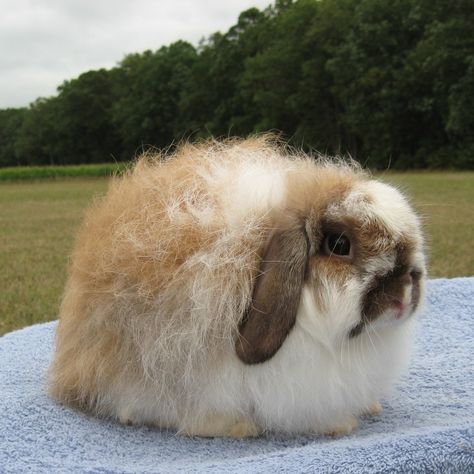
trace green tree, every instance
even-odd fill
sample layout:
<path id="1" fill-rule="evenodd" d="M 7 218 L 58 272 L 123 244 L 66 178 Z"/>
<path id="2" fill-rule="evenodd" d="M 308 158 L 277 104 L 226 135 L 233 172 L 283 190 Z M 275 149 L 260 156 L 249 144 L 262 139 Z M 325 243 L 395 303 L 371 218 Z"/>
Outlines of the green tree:
<path id="1" fill-rule="evenodd" d="M 130 158 L 144 146 L 166 147 L 172 143 L 174 139 L 181 138 L 176 134 L 183 129 L 179 122 L 180 113 L 179 106 L 183 92 L 184 85 L 188 83 L 190 71 L 197 58 L 196 50 L 191 44 L 179 41 L 169 46 L 163 47 L 156 52 L 148 51 L 141 54 L 129 55 L 121 62 L 117 71 L 117 79 L 115 88 L 118 98 L 113 108 L 113 122 L 119 131 L 125 155 Z"/>
<path id="2" fill-rule="evenodd" d="M 201 43 L 199 50 L 199 58 L 195 63 L 183 94 L 180 106 L 182 115 L 182 122 L 188 130 L 200 136 L 214 135 L 219 136 L 248 134 L 253 131 L 254 125 L 260 114 L 253 102 L 253 97 L 241 88 L 241 82 L 245 69 L 245 62 L 252 57 L 266 44 L 268 32 L 268 15 L 254 7 L 241 13 L 235 26 L 231 27 L 226 34 L 217 33 Z"/>
<path id="3" fill-rule="evenodd" d="M 95 71 L 90 71 L 81 75 L 76 79 L 64 82 L 58 89 L 55 129 L 60 139 L 61 146 L 57 150 L 56 161 L 64 163 L 88 163 L 108 161 L 121 158 L 121 144 L 116 130 L 113 125 L 111 112 L 116 99 L 113 88 L 113 73 L 103 69 Z"/>
<path id="4" fill-rule="evenodd" d="M 299 118 L 295 133 L 295 138 L 297 142 L 325 153 L 339 154 L 349 151 L 353 153 L 357 150 L 357 138 L 348 128 L 345 122 L 345 108 L 340 96 L 336 92 L 334 86 L 338 79 L 334 74 L 338 73 L 331 68 L 331 62 L 347 40 L 347 35 L 351 28 L 355 8 L 357 4 L 352 0 L 328 0 L 317 3 L 317 9 L 310 18 L 307 33 L 301 38 L 301 47 L 305 52 L 301 67 L 301 76 L 291 101 L 292 108 L 299 113 Z"/>
<path id="5" fill-rule="evenodd" d="M 416 144 L 411 154 L 415 156 L 417 166 L 424 167 L 474 167 L 473 143 L 474 139 L 474 104 L 473 100 L 474 88 L 474 36 L 471 31 L 474 20 L 474 4 L 468 0 L 459 0 L 455 2 L 440 0 L 429 1 L 423 0 L 414 9 L 414 13 L 425 20 L 426 24 L 422 38 L 408 55 L 405 77 L 406 87 L 411 109 L 420 125 L 419 131 L 413 138 Z"/>
<path id="6" fill-rule="evenodd" d="M 15 141 L 15 154 L 20 165 L 44 165 L 63 164 L 63 162 L 58 154 L 58 150 L 62 145 L 62 138 L 58 135 L 55 127 L 57 123 L 57 106 L 59 101 L 57 97 L 47 99 L 41 98 L 31 104 L 25 115 Z"/>
<path id="7" fill-rule="evenodd" d="M 295 99 L 302 76 L 302 65 L 311 53 L 303 44 L 305 36 L 309 28 L 311 19 L 317 11 L 318 3 L 311 0 L 302 0 L 295 3 L 290 1 L 284 2 L 278 2 L 276 6 L 268 12 L 270 19 L 267 26 L 268 32 L 265 37 L 266 43 L 262 49 L 255 55 L 247 58 L 245 62 L 245 71 L 241 79 L 242 95 L 252 98 L 252 105 L 259 111 L 258 119 L 254 124 L 254 131 L 281 130 L 290 136 L 294 135 L 301 119 L 300 110 L 295 107 Z"/>
<path id="8" fill-rule="evenodd" d="M 422 20 L 411 14 L 412 0 L 399 0 L 395 2 L 388 2 L 384 0 L 363 0 L 357 4 L 345 40 L 327 63 L 334 80 L 332 90 L 344 109 L 342 122 L 351 137 L 349 151 L 356 157 L 375 167 L 384 167 L 396 165 L 401 152 L 409 149 L 412 145 L 411 140 L 414 134 L 418 133 L 420 125 L 412 115 L 407 100 L 407 90 L 400 82 L 400 78 L 404 73 L 407 54 L 419 41 L 423 32 Z"/>
<path id="9" fill-rule="evenodd" d="M 8 109 L 0 110 L 0 166 L 13 166 L 20 163 L 15 150 L 15 144 L 24 119 L 27 112 L 27 108 L 19 108 L 17 109 Z"/>

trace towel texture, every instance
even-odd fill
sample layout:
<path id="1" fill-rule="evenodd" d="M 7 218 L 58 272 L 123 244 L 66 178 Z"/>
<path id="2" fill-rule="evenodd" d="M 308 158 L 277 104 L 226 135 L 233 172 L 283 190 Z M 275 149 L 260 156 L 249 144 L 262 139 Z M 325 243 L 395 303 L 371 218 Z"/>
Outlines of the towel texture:
<path id="1" fill-rule="evenodd" d="M 110 421 L 98 419 L 55 403 L 44 393 L 45 374 L 52 355 L 55 323 L 40 324 L 0 337 L 0 473 L 58 472 L 71 473 L 175 473 L 318 472 L 322 473 L 373 472 L 440 472 L 474 472 L 474 277 L 450 280 L 441 279 L 428 282 L 428 303 L 419 318 L 416 337 L 416 346 L 409 371 L 399 382 L 396 393 L 389 400 L 383 400 L 384 411 L 379 417 L 362 420 L 360 429 L 350 436 L 338 439 L 319 437 L 288 437 L 269 435 L 257 439 L 239 440 L 185 438 L 156 429 L 143 427 L 126 427 Z"/>

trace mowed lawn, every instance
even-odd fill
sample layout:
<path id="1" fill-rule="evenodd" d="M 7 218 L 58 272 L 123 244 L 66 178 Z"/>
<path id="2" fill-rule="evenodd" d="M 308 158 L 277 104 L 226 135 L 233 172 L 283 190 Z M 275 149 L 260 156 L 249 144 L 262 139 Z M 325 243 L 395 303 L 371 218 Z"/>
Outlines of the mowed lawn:
<path id="1" fill-rule="evenodd" d="M 67 263 L 73 242 L 75 232 L 82 218 L 84 210 L 94 197 L 105 192 L 107 185 L 106 178 L 75 178 L 70 180 L 9 183 L 0 183 L 0 334 L 38 322 L 51 320 L 57 317 L 59 303 L 65 280 Z"/>
<path id="2" fill-rule="evenodd" d="M 107 182 L 105 178 L 73 178 L 65 180 L 9 183 L 0 183 L 0 334 L 35 323 L 56 319 L 66 275 L 66 269 L 73 242 L 75 232 L 82 218 L 84 210 L 94 197 L 102 195 L 106 190 Z M 381 179 L 395 184 L 407 192 L 419 212 L 423 217 L 427 242 L 431 277 L 449 277 L 474 275 L 474 173 L 437 172 L 433 173 L 390 173 L 379 175 Z"/>

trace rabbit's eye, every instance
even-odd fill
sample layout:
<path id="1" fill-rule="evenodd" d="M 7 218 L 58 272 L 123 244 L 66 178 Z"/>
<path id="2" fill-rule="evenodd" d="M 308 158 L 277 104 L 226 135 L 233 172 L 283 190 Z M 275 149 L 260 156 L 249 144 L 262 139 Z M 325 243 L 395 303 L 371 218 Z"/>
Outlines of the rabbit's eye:
<path id="1" fill-rule="evenodd" d="M 349 238 L 345 235 L 341 233 L 329 233 L 325 235 L 323 245 L 323 252 L 328 255 L 346 256 L 350 256 L 351 250 L 351 243 Z"/>

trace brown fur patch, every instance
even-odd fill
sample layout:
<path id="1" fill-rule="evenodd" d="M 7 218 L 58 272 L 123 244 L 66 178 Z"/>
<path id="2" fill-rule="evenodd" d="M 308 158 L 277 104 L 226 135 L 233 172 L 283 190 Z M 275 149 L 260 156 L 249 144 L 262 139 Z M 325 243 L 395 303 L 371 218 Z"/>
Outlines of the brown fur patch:
<path id="1" fill-rule="evenodd" d="M 420 291 L 420 270 L 414 269 L 410 266 L 413 244 L 408 238 L 396 244 L 396 259 L 394 268 L 383 275 L 375 276 L 371 286 L 363 300 L 362 309 L 362 322 L 366 323 L 374 320 L 379 316 L 402 300 L 405 289 L 408 285 L 412 284 L 411 306 L 411 310 L 414 311 L 419 303 Z"/>
<path id="2" fill-rule="evenodd" d="M 236 342 L 236 351 L 239 358 L 247 364 L 254 364 L 263 362 L 273 356 L 281 346 L 294 324 L 299 304 L 302 286 L 306 270 L 308 250 L 307 239 L 301 224 L 298 229 L 278 230 L 273 234 L 267 247 L 261 265 L 260 273 L 256 281 L 251 305 L 239 327 L 239 336 Z"/>

